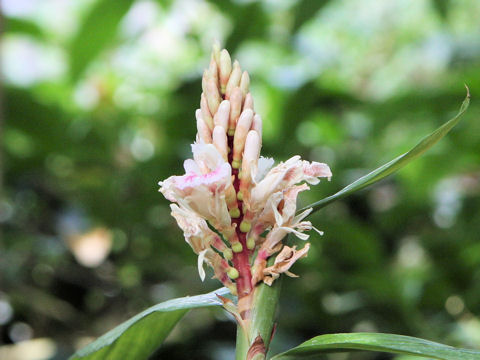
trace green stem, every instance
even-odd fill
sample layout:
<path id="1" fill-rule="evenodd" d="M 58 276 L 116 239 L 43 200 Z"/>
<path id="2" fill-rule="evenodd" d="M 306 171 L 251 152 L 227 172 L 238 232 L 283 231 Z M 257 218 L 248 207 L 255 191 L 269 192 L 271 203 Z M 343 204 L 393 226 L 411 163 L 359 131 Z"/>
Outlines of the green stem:
<path id="1" fill-rule="evenodd" d="M 254 291 L 250 325 L 249 327 L 248 334 L 245 334 L 241 327 L 237 327 L 236 360 L 245 360 L 247 357 L 247 353 L 250 346 L 258 335 L 260 335 L 267 350 L 269 346 L 273 328 L 275 321 L 275 315 L 281 287 L 281 277 L 275 281 L 271 287 L 262 283 L 255 287 Z"/>

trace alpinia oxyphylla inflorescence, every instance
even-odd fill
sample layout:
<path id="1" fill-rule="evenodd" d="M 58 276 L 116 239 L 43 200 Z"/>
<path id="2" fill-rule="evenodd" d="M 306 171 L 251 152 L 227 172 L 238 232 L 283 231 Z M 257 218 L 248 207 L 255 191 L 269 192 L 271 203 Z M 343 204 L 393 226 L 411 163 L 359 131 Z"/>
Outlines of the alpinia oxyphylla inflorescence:
<path id="1" fill-rule="evenodd" d="M 213 50 L 209 67 L 203 74 L 200 107 L 196 112 L 197 138 L 192 146 L 193 158 L 184 162 L 185 175 L 171 177 L 159 183 L 161 192 L 171 203 L 172 215 L 184 233 L 185 239 L 198 256 L 198 266 L 200 277 L 204 280 L 203 262 L 212 267 L 216 278 L 238 296 L 238 313 L 241 319 L 249 318 L 249 297 L 258 283 L 263 282 L 269 285 L 283 273 L 294 276 L 289 270 L 296 260 L 307 255 L 309 243 L 299 250 L 281 243 L 287 234 L 292 233 L 302 240 L 310 238 L 304 231 L 315 229 L 309 221 L 304 220 L 311 208 L 296 216 L 296 200 L 299 193 L 318 183 L 321 177 L 329 178 L 333 175 L 326 164 L 301 160 L 300 156 L 294 156 L 272 168 L 273 159 L 260 157 L 262 138 L 262 120 L 259 114 L 255 114 L 253 98 L 249 90 L 250 77 L 246 71 L 242 71 L 237 60 L 232 63 L 228 52 L 215 45 Z M 272 266 L 267 266 L 268 259 L 277 254 Z"/>

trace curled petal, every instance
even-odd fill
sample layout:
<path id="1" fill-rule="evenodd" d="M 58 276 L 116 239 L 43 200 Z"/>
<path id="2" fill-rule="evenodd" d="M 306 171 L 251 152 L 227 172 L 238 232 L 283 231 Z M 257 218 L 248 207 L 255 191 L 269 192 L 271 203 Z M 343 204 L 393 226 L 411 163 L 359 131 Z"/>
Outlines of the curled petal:
<path id="1" fill-rule="evenodd" d="M 205 256 L 207 252 L 210 249 L 206 249 L 202 251 L 201 251 L 198 257 L 197 264 L 199 275 L 201 280 L 204 281 L 205 277 L 205 271 L 203 267 L 203 264 L 205 260 Z"/>
<path id="2" fill-rule="evenodd" d="M 292 277 L 297 277 L 297 276 L 289 272 L 289 270 L 297 260 L 301 258 L 306 257 L 309 250 L 310 245 L 308 242 L 302 249 L 297 251 L 295 245 L 291 248 L 287 246 L 284 246 L 281 252 L 277 256 L 273 265 L 264 269 L 262 274 L 265 276 L 263 280 L 267 285 L 271 285 L 275 279 L 279 277 L 282 272 Z"/>

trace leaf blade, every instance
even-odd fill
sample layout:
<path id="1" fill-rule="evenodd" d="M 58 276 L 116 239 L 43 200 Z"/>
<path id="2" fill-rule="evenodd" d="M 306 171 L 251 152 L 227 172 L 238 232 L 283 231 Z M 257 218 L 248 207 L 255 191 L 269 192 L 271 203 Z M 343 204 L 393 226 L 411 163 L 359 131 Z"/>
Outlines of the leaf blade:
<path id="1" fill-rule="evenodd" d="M 448 121 L 431 133 L 420 140 L 412 149 L 381 166 L 369 173 L 363 176 L 334 194 L 311 204 L 299 210 L 299 212 L 303 211 L 309 208 L 313 208 L 311 214 L 337 200 L 341 199 L 383 179 L 389 175 L 399 170 L 407 164 L 420 156 L 434 145 L 446 135 L 459 121 L 468 108 L 470 100 L 470 94 L 467 86 L 467 95 L 460 108 L 456 116 Z"/>
<path id="2" fill-rule="evenodd" d="M 100 0 L 93 5 L 93 7 L 87 15 L 80 28 L 70 44 L 70 74 L 73 81 L 76 81 L 90 63 L 115 37 L 119 23 L 130 8 L 135 0 L 118 0 L 113 3 L 108 0 Z"/>
<path id="3" fill-rule="evenodd" d="M 228 289 L 222 288 L 215 291 L 205 294 L 190 297 L 186 297 L 170 300 L 153 306 L 140 313 L 119 325 L 85 347 L 81 349 L 71 356 L 68 360 L 75 360 L 80 359 L 85 360 L 108 359 L 130 358 L 135 359 L 146 359 L 155 349 L 159 347 L 176 324 L 190 309 L 202 307 L 217 306 L 222 305 L 216 295 L 220 295 L 224 296 L 229 294 Z"/>
<path id="4" fill-rule="evenodd" d="M 431 358 L 439 360 L 480 360 L 480 351 L 456 348 L 427 340 L 401 335 L 378 333 L 343 333 L 337 334 L 320 335 L 307 341 L 296 347 L 286 351 L 271 358 L 271 360 L 294 360 L 312 358 L 310 359 L 318 358 L 322 353 L 357 350 L 385 352 Z"/>

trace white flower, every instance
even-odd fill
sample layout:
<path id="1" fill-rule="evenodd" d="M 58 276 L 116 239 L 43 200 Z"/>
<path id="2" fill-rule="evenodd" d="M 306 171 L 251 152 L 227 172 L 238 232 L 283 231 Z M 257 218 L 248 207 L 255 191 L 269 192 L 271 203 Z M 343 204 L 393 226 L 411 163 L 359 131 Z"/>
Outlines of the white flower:
<path id="1" fill-rule="evenodd" d="M 231 184 L 231 168 L 229 164 L 225 162 L 215 146 L 211 144 L 193 144 L 192 148 L 194 155 L 194 160 L 189 159 L 184 162 L 184 167 L 186 174 L 182 176 L 173 176 L 159 183 L 161 187 L 160 190 L 169 201 L 176 202 L 184 207 L 217 225 L 220 227 L 229 227 L 231 222 L 227 206 L 225 200 L 225 194 L 226 190 Z"/>

